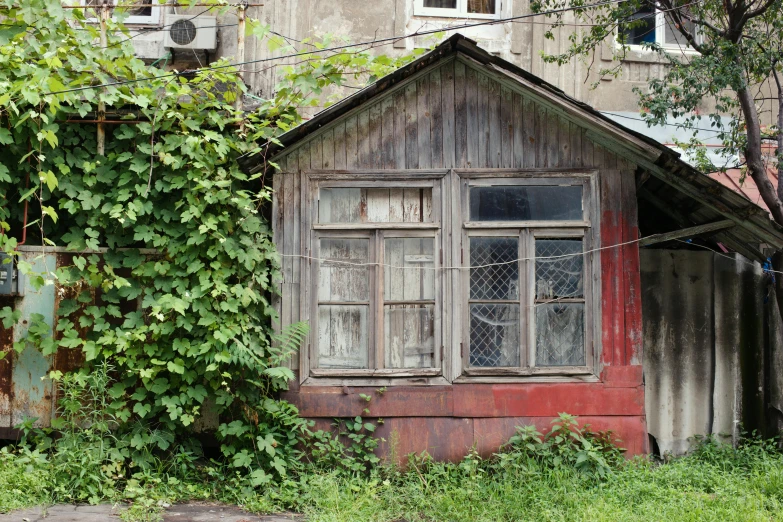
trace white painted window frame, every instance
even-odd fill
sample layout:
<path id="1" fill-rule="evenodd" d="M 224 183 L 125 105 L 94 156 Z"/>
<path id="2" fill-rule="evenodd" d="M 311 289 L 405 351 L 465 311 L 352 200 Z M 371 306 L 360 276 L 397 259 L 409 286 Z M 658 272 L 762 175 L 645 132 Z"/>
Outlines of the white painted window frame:
<path id="1" fill-rule="evenodd" d="M 495 13 L 491 14 L 468 13 L 467 8 L 468 0 L 457 0 L 457 8 L 433 8 L 424 6 L 424 0 L 414 0 L 414 16 L 436 17 L 447 18 L 489 19 L 490 20 L 501 18 L 502 5 L 501 0 L 496 0 Z"/>
<path id="2" fill-rule="evenodd" d="M 123 23 L 126 25 L 134 25 L 157 26 L 161 24 L 162 16 L 161 4 L 157 3 L 153 0 L 152 0 L 150 16 L 128 16 L 124 18 Z M 97 22 L 100 11 L 100 5 L 95 5 L 95 12 L 96 16 L 87 18 L 90 22 Z M 109 0 L 110 3 L 115 6 L 119 3 L 124 3 L 119 0 Z M 87 5 L 87 0 L 80 0 L 80 5 Z"/>
<path id="3" fill-rule="evenodd" d="M 664 41 L 666 20 L 664 12 L 656 9 L 655 20 L 655 42 L 665 50 L 675 52 L 689 54 L 699 54 L 691 46 L 683 47 L 677 43 L 667 43 Z M 627 44 L 629 50 L 642 53 L 652 53 L 652 50 L 644 46 L 636 44 Z M 615 35 L 614 41 L 616 47 L 621 47 L 621 44 Z M 697 42 L 701 42 L 701 35 L 697 30 L 696 38 Z"/>

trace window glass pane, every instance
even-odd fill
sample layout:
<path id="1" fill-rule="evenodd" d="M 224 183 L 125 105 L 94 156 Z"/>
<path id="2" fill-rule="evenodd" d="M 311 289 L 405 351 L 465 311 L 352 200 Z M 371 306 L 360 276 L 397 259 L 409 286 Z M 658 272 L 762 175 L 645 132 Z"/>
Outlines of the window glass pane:
<path id="1" fill-rule="evenodd" d="M 620 35 L 625 37 L 624 43 L 631 45 L 640 45 L 644 43 L 653 43 L 656 39 L 656 21 L 655 10 L 653 6 L 645 6 L 629 17 L 629 24 L 621 25 L 619 31 Z"/>
<path id="2" fill-rule="evenodd" d="M 536 257 L 536 278 L 535 285 L 536 299 L 543 300 L 548 300 L 560 298 L 579 298 L 584 297 L 583 264 L 583 248 L 581 239 L 536 239 L 535 243 Z"/>
<path id="3" fill-rule="evenodd" d="M 320 193 L 318 211 L 318 223 L 352 223 L 425 222 L 432 222 L 432 188 L 394 189 L 382 188 L 378 189 L 360 188 L 321 188 Z"/>
<path id="4" fill-rule="evenodd" d="M 582 186 L 493 186 L 485 187 L 478 186 L 470 188 L 470 221 L 515 221 L 538 220 L 583 220 L 582 199 Z"/>
<path id="5" fill-rule="evenodd" d="M 518 249 L 518 237 L 470 237 L 470 266 L 476 268 L 471 268 L 470 275 L 470 298 L 485 300 L 514 300 L 519 298 Z"/>
<path id="6" fill-rule="evenodd" d="M 456 9 L 457 5 L 457 0 L 423 0 L 423 6 L 427 8 L 441 8 Z"/>
<path id="7" fill-rule="evenodd" d="M 664 35 L 664 44 L 678 46 L 685 48 L 690 47 L 687 40 L 678 29 L 670 14 L 665 14 Z M 695 22 L 683 20 L 685 25 L 685 29 L 692 34 L 695 34 Z"/>
<path id="8" fill-rule="evenodd" d="M 384 242 L 385 258 L 384 277 L 384 299 L 390 301 L 433 300 L 435 292 L 434 249 L 434 238 L 386 238 Z"/>
<path id="9" fill-rule="evenodd" d="M 503 304 L 473 304 L 469 305 L 470 313 L 470 365 L 478 367 L 506 367 L 519 365 L 520 340 L 519 333 L 519 305 Z"/>
<path id="10" fill-rule="evenodd" d="M 385 367 L 390 368 L 429 368 L 434 366 L 434 305 L 390 305 L 384 306 L 385 352 Z"/>
<path id="11" fill-rule="evenodd" d="M 368 368 L 369 341 L 368 326 L 369 305 L 319 305 L 318 310 L 318 368 Z"/>
<path id="12" fill-rule="evenodd" d="M 320 240 L 320 256 L 322 260 L 319 268 L 318 295 L 319 301 L 337 301 L 346 302 L 369 301 L 369 295 L 369 243 L 369 239 L 338 239 L 330 238 Z"/>
<path id="13" fill-rule="evenodd" d="M 467 0 L 467 12 L 473 14 L 495 14 L 495 8 L 496 0 Z"/>
<path id="14" fill-rule="evenodd" d="M 584 303 L 555 303 L 553 304 L 537 304 L 535 310 L 536 332 L 536 366 L 585 366 L 584 337 Z"/>

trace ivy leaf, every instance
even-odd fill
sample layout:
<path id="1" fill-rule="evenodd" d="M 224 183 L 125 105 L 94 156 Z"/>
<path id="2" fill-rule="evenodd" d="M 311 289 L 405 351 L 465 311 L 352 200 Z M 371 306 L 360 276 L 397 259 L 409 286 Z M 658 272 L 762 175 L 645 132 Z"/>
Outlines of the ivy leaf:
<path id="1" fill-rule="evenodd" d="M 183 359 L 176 359 L 180 363 L 170 361 L 167 363 L 167 367 L 170 372 L 179 374 L 183 374 L 185 369 Z"/>
<path id="2" fill-rule="evenodd" d="M 2 324 L 5 329 L 11 329 L 20 319 L 22 314 L 21 310 L 15 310 L 8 306 L 4 306 L 0 311 L 0 319 L 2 320 Z"/>
<path id="3" fill-rule="evenodd" d="M 144 418 L 148 414 L 149 414 L 151 410 L 151 406 L 140 402 L 136 402 L 133 408 L 133 412 L 137 414 L 140 418 Z"/>

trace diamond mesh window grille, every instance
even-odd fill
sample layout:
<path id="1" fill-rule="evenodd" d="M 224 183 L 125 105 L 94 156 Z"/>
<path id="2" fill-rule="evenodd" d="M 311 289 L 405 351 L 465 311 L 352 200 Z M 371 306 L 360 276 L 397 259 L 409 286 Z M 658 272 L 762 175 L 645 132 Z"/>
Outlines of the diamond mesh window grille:
<path id="1" fill-rule="evenodd" d="M 497 303 L 470 303 L 470 365 L 480 367 L 497 367 L 518 366 L 520 358 L 519 317 L 519 237 L 471 237 L 470 242 L 470 263 L 472 267 L 470 277 L 470 300 L 501 301 Z M 517 303 L 503 303 L 502 301 L 517 301 Z"/>
<path id="2" fill-rule="evenodd" d="M 584 265 L 582 239 L 537 239 L 535 243 L 536 257 L 536 280 L 535 285 L 536 299 L 543 300 L 548 300 L 560 298 L 580 298 L 584 296 L 583 266 Z"/>
<path id="3" fill-rule="evenodd" d="M 480 300 L 514 300 L 519 298 L 519 290 L 518 247 L 518 237 L 471 237 L 470 242 L 470 264 L 472 268 L 470 276 L 470 298 Z"/>
<path id="4" fill-rule="evenodd" d="M 519 332 L 519 306 L 508 304 L 470 304 L 470 365 L 478 367 L 498 367 L 519 366 L 520 343 Z"/>

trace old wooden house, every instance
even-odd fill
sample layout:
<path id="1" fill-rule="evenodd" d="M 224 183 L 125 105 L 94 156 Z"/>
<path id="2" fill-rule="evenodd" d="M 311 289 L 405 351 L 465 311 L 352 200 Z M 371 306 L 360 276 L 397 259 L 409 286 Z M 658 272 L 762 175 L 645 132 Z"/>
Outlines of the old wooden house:
<path id="1" fill-rule="evenodd" d="M 664 322 L 687 337 L 688 325 L 672 315 L 694 313 L 677 302 L 659 302 L 648 318 L 644 309 L 639 251 L 686 239 L 736 252 L 751 267 L 754 289 L 764 282 L 758 262 L 765 259 L 763 247 L 783 248 L 783 234 L 758 207 L 690 167 L 668 148 L 614 122 L 529 73 L 480 49 L 471 41 L 457 34 L 414 62 L 337 104 L 281 137 L 282 144 L 240 160 L 247 172 L 267 168 L 263 158 L 272 158 L 281 168 L 271 176 L 275 195 L 271 210 L 275 239 L 282 256 L 283 275 L 277 304 L 282 325 L 304 320 L 311 325 L 309 340 L 292 363 L 298 376 L 287 396 L 305 416 L 326 425 L 335 417 L 361 415 L 365 408 L 384 421 L 379 432 L 399 455 L 426 450 L 438 458 L 457 458 L 475 445 L 482 454 L 495 450 L 519 425 L 534 424 L 544 430 L 561 411 L 576 415 L 595 428 L 614 430 L 632 455 L 649 451 L 648 415 L 669 434 L 677 420 L 659 420 L 661 407 L 682 412 L 682 404 L 671 405 L 672 394 L 658 389 L 645 411 L 645 380 L 661 386 L 672 365 L 703 372 L 701 358 L 677 359 L 686 337 L 651 342 L 651 349 L 669 350 L 648 363 L 643 353 L 643 323 L 653 331 Z M 678 271 L 675 262 L 649 257 L 648 277 L 654 293 L 667 284 L 686 290 L 656 270 Z M 714 394 L 716 374 L 713 370 L 706 390 Z M 716 427 L 697 425 L 691 432 L 712 432 Z M 714 425 L 715 411 L 705 413 Z"/>

